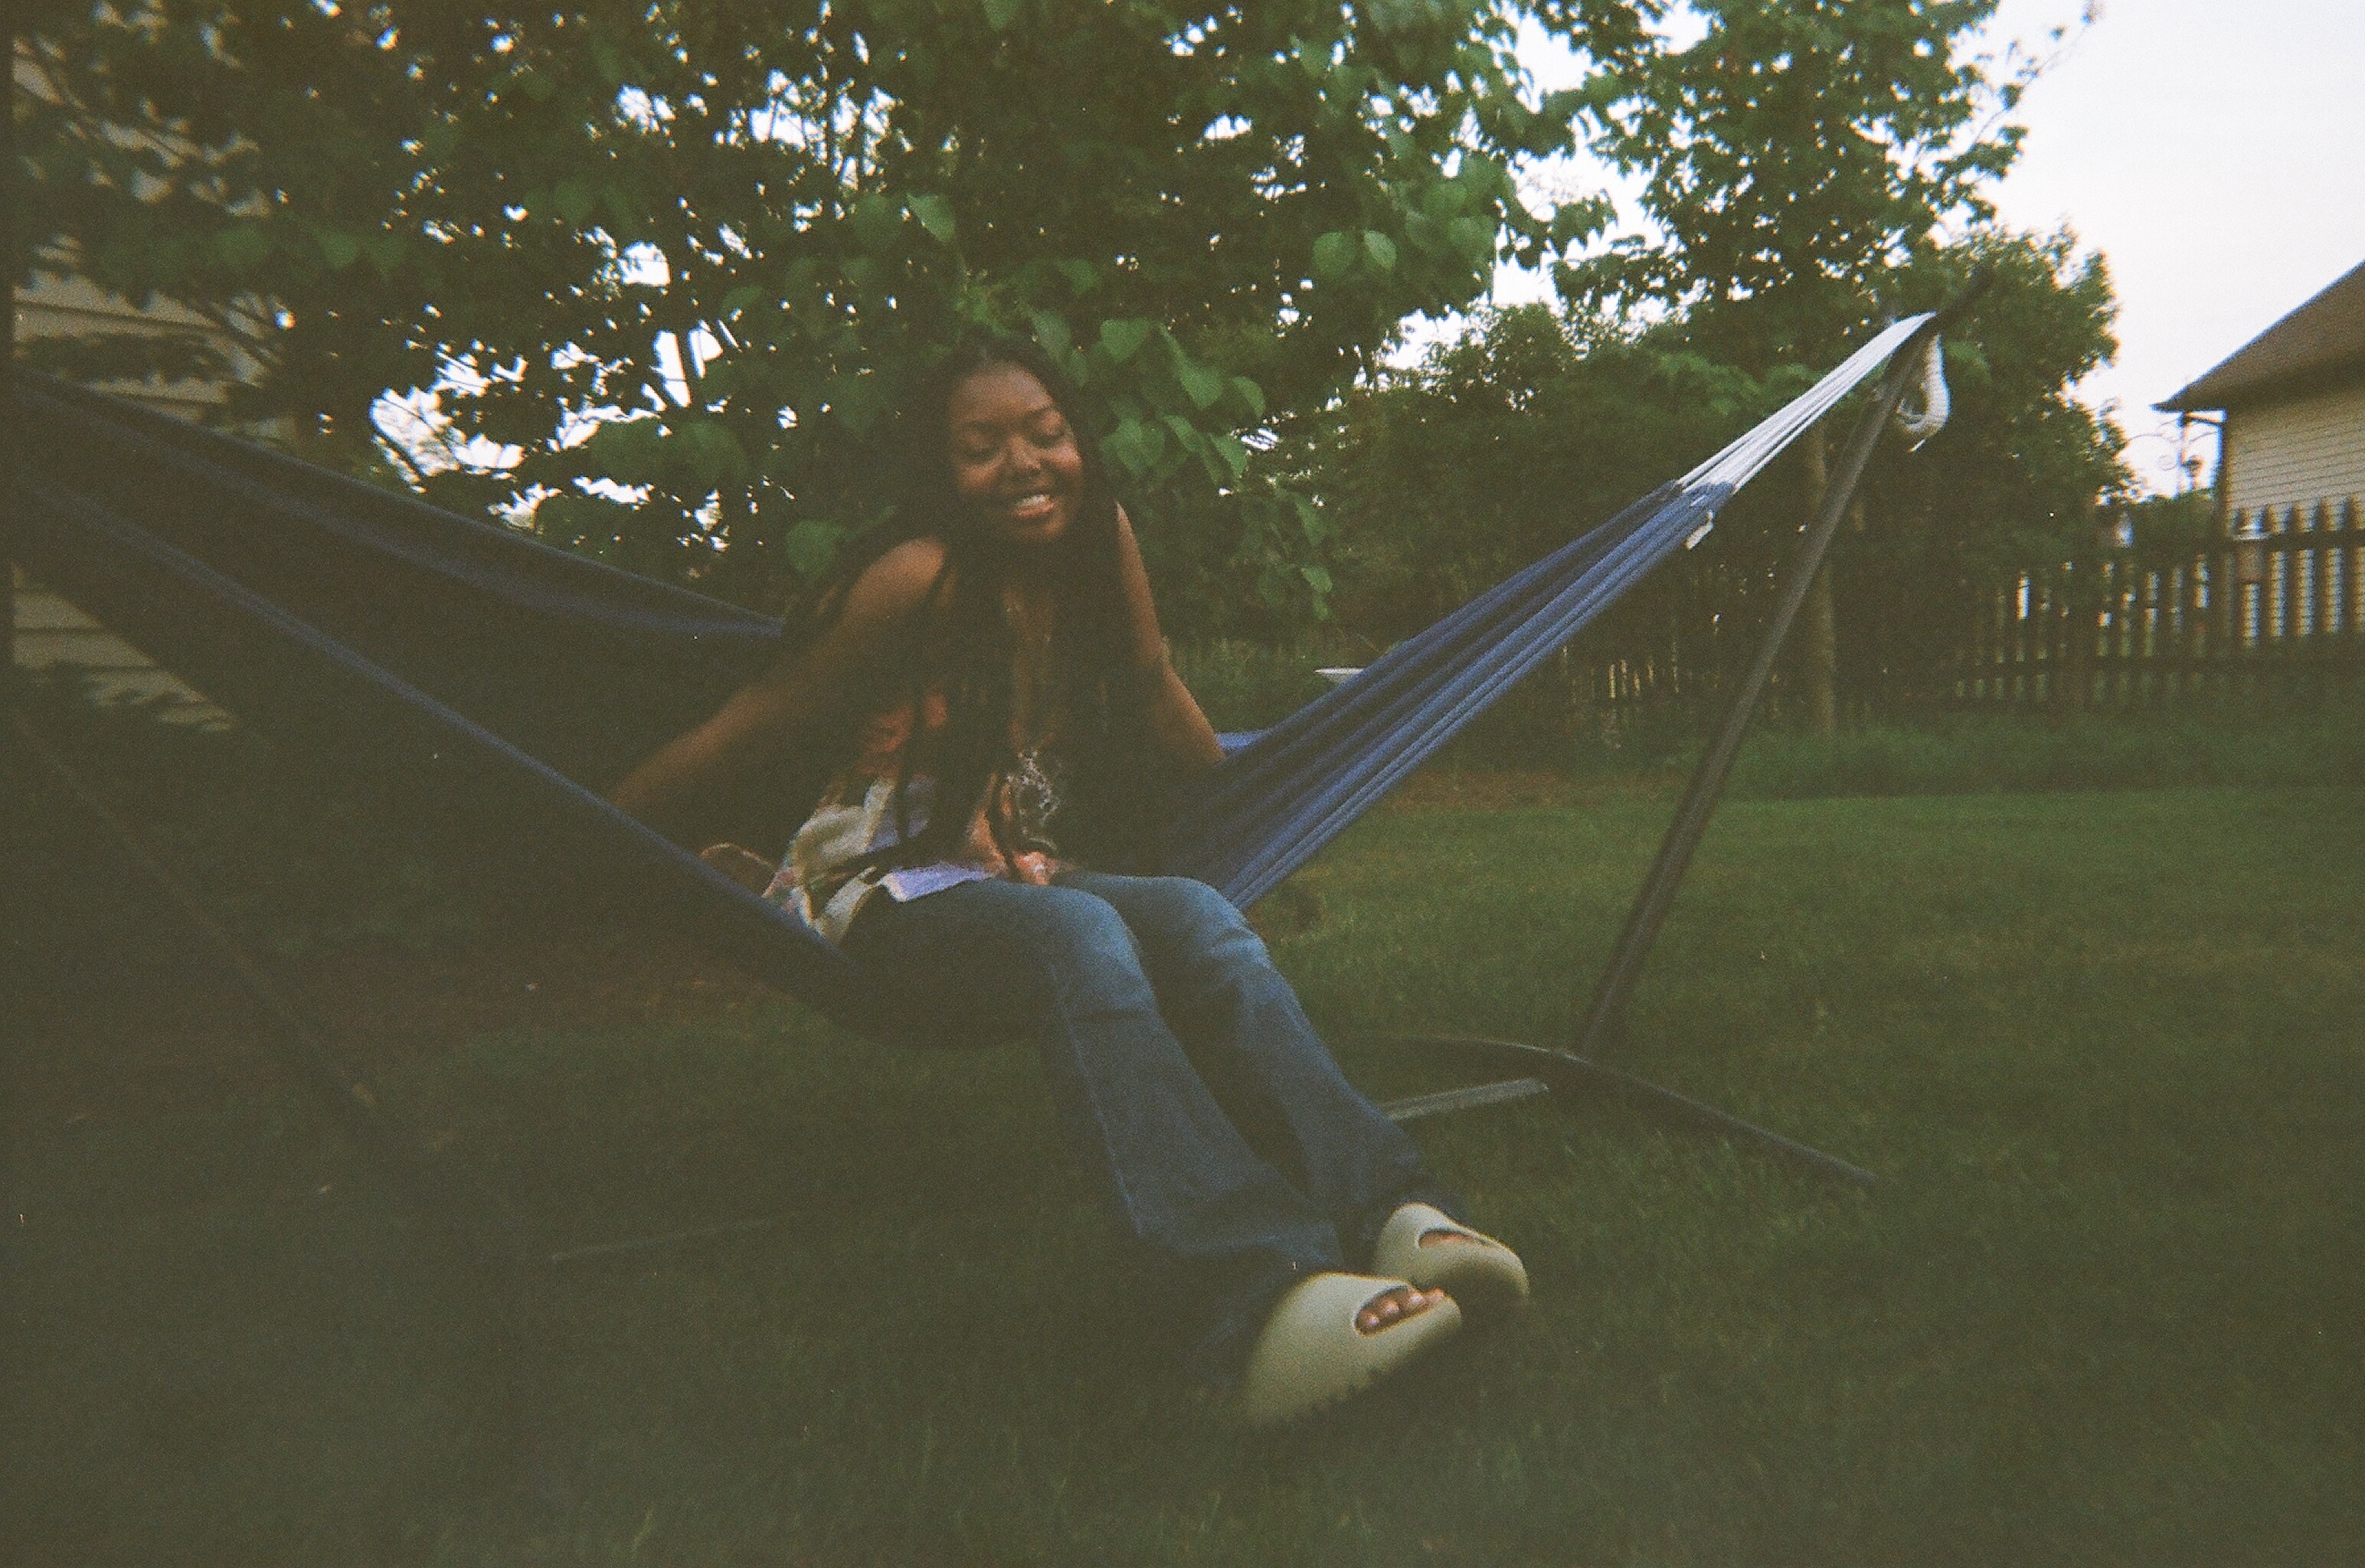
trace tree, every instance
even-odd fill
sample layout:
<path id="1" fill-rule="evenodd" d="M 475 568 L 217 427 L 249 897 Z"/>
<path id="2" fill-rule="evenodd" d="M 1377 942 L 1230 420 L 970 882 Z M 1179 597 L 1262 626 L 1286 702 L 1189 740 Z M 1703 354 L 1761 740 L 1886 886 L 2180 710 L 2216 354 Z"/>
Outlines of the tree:
<path id="1" fill-rule="evenodd" d="M 1756 377 L 1697 353 L 1694 325 L 1682 317 L 1646 327 L 1554 314 L 1541 306 L 1499 312 L 1433 351 L 1422 365 L 1348 398 L 1323 432 L 1292 455 L 1340 536 L 1339 615 L 1348 628 L 1381 643 L 1407 634 L 1696 463 L 1801 389 L 1824 364 L 1783 365 Z M 1914 453 L 1892 438 L 1877 447 L 1859 491 L 1866 504 L 1833 544 L 1833 568 L 1844 589 L 1846 675 L 1869 698 L 1893 676 L 1935 666 L 1953 654 L 1978 597 L 2002 576 L 2081 558 L 2091 550 L 2091 500 L 2124 488 L 2116 431 L 2074 399 L 2068 389 L 2113 352 L 2108 269 L 2065 232 L 2043 237 L 1985 230 L 1949 248 L 1926 248 L 1889 281 L 1900 310 L 1924 309 L 1957 291 L 1976 265 L 1991 265 L 1996 278 L 1969 330 L 1946 346 L 1955 416 L 1945 431 Z M 1647 580 L 1586 634 L 1591 654 L 1636 657 L 1678 648 L 1689 679 L 1747 657 L 1793 548 L 1801 509 L 1768 480 L 1733 498 L 1705 546 Z"/>
<path id="2" fill-rule="evenodd" d="M 1788 376 L 1770 386 L 1684 351 L 1668 333 L 1625 332 L 1599 320 L 1572 320 L 1540 304 L 1484 314 L 1462 336 L 1434 347 L 1420 365 L 1357 389 L 1290 454 L 1339 532 L 1339 615 L 1349 629 L 1379 643 L 1407 636 L 1595 525 L 1623 505 L 1692 465 L 1771 409 L 1803 378 Z"/>
<path id="3" fill-rule="evenodd" d="M 751 602 L 772 602 L 880 510 L 887 411 L 910 374 L 961 324 L 1031 331 L 1075 372 L 1092 399 L 1102 448 L 1130 482 L 1183 628 L 1311 612 L 1326 592 L 1319 514 L 1257 473 L 1243 438 L 1286 410 L 1317 409 L 1365 371 L 1407 314 L 1449 312 L 1479 297 L 1499 253 L 1536 262 L 1599 222 L 1597 204 L 1530 212 L 1512 184 L 1514 163 L 1569 146 L 1576 98 L 1523 99 L 1499 0 L 1277 0 L 1248 7 L 1150 0 L 587 0 L 551 8 L 144 0 L 120 8 L 49 6 L 33 31 L 62 106 L 38 116 L 19 184 L 38 228 L 115 286 L 265 313 L 270 372 L 241 411 L 347 433 L 380 390 L 437 384 L 451 449 L 475 458 L 412 477 L 452 502 L 526 509 L 545 535 Z M 1631 53 L 1641 32 L 1631 0 L 1575 0 L 1559 24 Z"/>
<path id="4" fill-rule="evenodd" d="M 253 380 L 235 386 L 228 415 L 350 468 L 367 468 L 376 452 L 368 411 L 384 391 L 435 377 L 437 344 L 421 330 L 420 301 L 452 292 L 457 281 L 402 208 L 434 110 L 436 92 L 390 30 L 328 6 L 137 5 L 118 8 L 75 0 L 28 0 L 20 9 L 14 113 L 19 126 L 9 196 L 19 218 L 11 275 L 23 282 L 39 264 L 71 270 L 140 304 L 164 295 L 211 320 L 214 335 L 60 338 L 27 347 L 34 367 L 89 377 L 156 374 L 230 378 L 229 344 L 261 368 Z"/>
<path id="5" fill-rule="evenodd" d="M 1982 112 L 2016 105 L 2031 67 L 1999 84 L 1962 50 L 1965 39 L 1991 17 L 1996 0 L 1698 0 L 1709 28 L 1693 46 L 1623 55 L 1586 91 L 1594 148 L 1627 172 L 1647 174 L 1641 204 L 1659 233 L 1624 240 L 1559 270 L 1564 293 L 1588 307 L 1630 310 L 1643 303 L 1680 312 L 1694 350 L 1754 375 L 1814 356 L 1896 303 L 1896 274 L 1947 220 L 1992 217 L 1978 186 L 2009 169 L 2022 133 Z M 1835 622 L 1829 576 L 1820 576 L 1808 606 L 1804 662 L 1813 723 L 1823 734 L 1834 728 Z M 1802 446 L 1809 507 L 1821 496 L 1822 446 L 1814 434 Z"/>
<path id="6" fill-rule="evenodd" d="M 1866 472 L 1863 526 L 1843 532 L 1835 544 L 1833 568 L 1846 591 L 1849 666 L 1867 690 L 1886 673 L 1928 668 L 1952 655 L 1978 602 L 1999 581 L 2092 557 L 2096 506 L 2129 492 L 2121 430 L 2075 399 L 2070 388 L 2115 353 L 2115 299 L 2103 257 L 2079 251 L 2073 232 L 2035 235 L 1990 229 L 1916 258 L 1896 285 L 1900 309 L 1930 308 L 1960 288 L 1974 266 L 1991 266 L 1995 279 L 1962 333 L 1946 346 L 1955 415 L 1945 431 L 1921 452 L 1908 454 L 1893 443 Z"/>

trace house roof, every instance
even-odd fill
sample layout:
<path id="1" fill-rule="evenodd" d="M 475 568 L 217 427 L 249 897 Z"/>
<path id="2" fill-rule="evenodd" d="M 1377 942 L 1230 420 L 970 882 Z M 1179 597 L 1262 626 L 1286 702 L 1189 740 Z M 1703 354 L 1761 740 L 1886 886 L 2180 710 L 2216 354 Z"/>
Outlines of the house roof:
<path id="1" fill-rule="evenodd" d="M 2164 410 L 2219 409 L 2271 401 L 2355 375 L 2365 375 L 2365 263 L 2360 263 L 2188 386 L 2155 406 Z"/>

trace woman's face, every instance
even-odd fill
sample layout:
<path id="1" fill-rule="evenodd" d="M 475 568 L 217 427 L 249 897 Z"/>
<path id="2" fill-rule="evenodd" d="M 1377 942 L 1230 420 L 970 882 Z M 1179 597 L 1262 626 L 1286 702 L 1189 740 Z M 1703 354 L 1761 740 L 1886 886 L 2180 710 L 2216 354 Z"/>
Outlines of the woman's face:
<path id="1" fill-rule="evenodd" d="M 1048 390 L 1029 371 L 1014 364 L 994 363 L 969 375 L 956 386 L 948 409 L 948 457 L 958 495 L 980 523 L 998 537 L 1013 543 L 1043 544 L 1058 540 L 1070 526 L 1082 499 L 1083 462 L 1075 434 Z"/>

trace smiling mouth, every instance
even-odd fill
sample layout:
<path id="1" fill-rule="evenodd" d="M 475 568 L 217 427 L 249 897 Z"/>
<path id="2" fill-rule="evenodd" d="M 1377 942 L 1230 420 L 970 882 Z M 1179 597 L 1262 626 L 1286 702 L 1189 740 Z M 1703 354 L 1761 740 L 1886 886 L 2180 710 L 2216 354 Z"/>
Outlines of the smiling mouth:
<path id="1" fill-rule="evenodd" d="M 1058 498 L 1050 490 L 1035 490 L 1008 498 L 1002 504 L 1005 513 L 1019 521 L 1037 521 L 1049 515 L 1056 508 Z"/>

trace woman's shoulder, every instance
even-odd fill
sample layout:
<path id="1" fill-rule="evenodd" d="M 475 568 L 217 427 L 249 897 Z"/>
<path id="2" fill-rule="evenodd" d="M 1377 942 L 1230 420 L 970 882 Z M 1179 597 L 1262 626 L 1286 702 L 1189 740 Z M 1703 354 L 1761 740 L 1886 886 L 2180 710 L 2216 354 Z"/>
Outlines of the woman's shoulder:
<path id="1" fill-rule="evenodd" d="M 925 534 L 894 545 L 860 571 L 846 591 L 845 618 L 857 623 L 901 621 L 922 603 L 941 581 L 948 554 L 943 540 Z"/>

